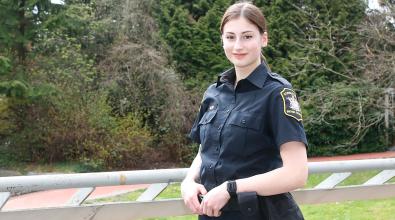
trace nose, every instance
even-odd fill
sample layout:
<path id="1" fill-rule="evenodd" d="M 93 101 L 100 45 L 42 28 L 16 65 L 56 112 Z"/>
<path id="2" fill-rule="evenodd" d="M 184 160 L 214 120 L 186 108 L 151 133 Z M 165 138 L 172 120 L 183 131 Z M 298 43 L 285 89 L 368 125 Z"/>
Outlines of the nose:
<path id="1" fill-rule="evenodd" d="M 244 48 L 243 47 L 242 43 L 241 38 L 237 38 L 234 45 L 234 49 L 237 50 Z"/>

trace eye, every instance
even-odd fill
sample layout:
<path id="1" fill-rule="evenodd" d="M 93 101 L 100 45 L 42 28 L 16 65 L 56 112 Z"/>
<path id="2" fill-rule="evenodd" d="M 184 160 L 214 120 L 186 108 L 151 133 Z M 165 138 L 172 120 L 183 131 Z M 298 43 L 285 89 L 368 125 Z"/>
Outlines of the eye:
<path id="1" fill-rule="evenodd" d="M 228 40 L 233 40 L 234 38 L 235 37 L 231 35 L 227 35 L 224 37 Z"/>
<path id="2" fill-rule="evenodd" d="M 251 35 L 244 35 L 243 38 L 247 40 L 251 39 L 254 37 Z"/>

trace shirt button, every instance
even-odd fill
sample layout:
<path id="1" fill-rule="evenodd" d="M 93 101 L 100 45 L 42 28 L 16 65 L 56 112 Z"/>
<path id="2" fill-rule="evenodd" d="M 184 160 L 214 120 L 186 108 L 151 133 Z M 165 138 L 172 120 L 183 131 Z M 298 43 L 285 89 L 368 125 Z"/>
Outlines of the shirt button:
<path id="1" fill-rule="evenodd" d="M 210 165 L 209 168 L 212 169 L 213 167 L 213 165 Z"/>
<path id="2" fill-rule="evenodd" d="M 219 126 L 218 129 L 219 130 L 223 127 L 221 126 Z"/>
<path id="3" fill-rule="evenodd" d="M 225 111 L 228 113 L 231 111 L 229 109 Z"/>

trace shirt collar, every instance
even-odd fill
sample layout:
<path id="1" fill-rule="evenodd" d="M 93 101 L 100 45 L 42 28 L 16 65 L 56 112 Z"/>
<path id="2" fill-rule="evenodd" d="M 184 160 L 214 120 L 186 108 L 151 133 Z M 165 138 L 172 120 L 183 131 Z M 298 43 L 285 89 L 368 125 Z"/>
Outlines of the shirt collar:
<path id="1" fill-rule="evenodd" d="M 252 73 L 246 78 L 248 81 L 254 85 L 259 88 L 263 88 L 263 86 L 266 80 L 268 73 L 268 71 L 264 63 L 261 63 L 258 67 L 254 69 Z M 230 82 L 228 83 L 234 84 L 236 77 L 235 71 L 234 68 L 232 68 L 222 73 L 218 76 L 217 85 L 217 87 L 223 83 Z"/>
<path id="2" fill-rule="evenodd" d="M 236 77 L 234 68 L 230 68 L 232 69 L 229 69 L 219 75 L 218 76 L 217 83 L 217 87 L 224 83 L 229 83 L 234 84 Z"/>

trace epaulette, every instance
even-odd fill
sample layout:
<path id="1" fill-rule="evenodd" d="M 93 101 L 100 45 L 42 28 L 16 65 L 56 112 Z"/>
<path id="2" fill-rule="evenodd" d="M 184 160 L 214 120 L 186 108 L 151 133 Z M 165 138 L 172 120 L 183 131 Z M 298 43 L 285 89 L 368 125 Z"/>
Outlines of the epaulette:
<path id="1" fill-rule="evenodd" d="M 289 86 L 291 86 L 291 83 L 287 80 L 278 74 L 273 72 L 268 71 L 268 75 L 272 78 L 278 81 L 284 85 Z"/>

